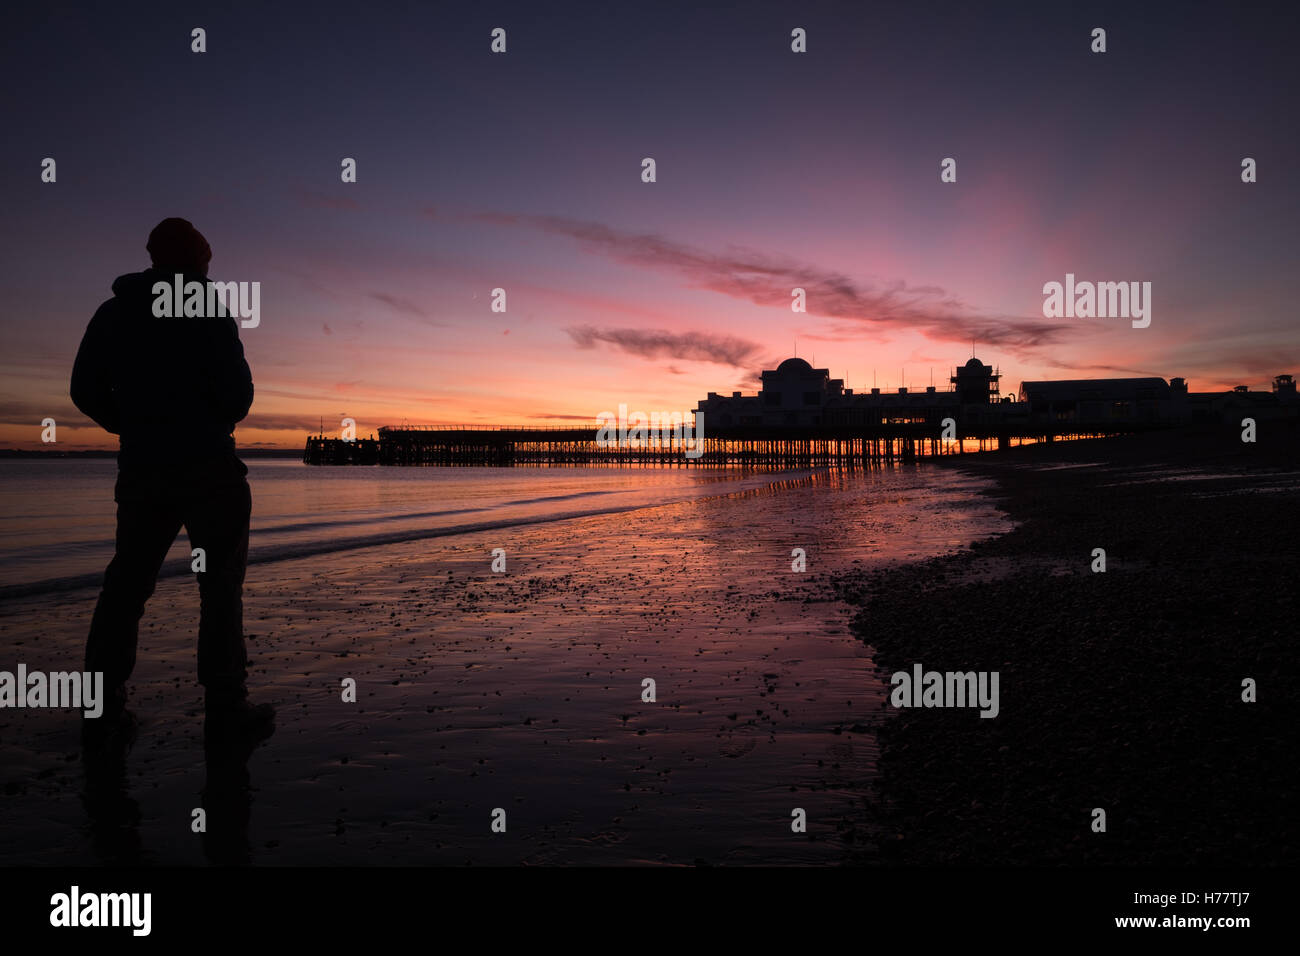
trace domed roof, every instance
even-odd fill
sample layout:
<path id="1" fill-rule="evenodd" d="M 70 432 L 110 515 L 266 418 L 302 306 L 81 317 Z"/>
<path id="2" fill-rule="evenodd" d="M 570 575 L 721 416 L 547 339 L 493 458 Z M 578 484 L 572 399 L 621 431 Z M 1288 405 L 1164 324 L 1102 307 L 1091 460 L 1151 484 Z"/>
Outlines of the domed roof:
<path id="1" fill-rule="evenodd" d="M 983 368 L 983 363 L 978 358 L 972 357 L 965 365 L 966 368 Z"/>
<path id="2" fill-rule="evenodd" d="M 811 373 L 813 370 L 810 364 L 806 361 L 796 357 L 792 357 L 782 362 L 776 370 L 778 374 L 802 374 Z"/>

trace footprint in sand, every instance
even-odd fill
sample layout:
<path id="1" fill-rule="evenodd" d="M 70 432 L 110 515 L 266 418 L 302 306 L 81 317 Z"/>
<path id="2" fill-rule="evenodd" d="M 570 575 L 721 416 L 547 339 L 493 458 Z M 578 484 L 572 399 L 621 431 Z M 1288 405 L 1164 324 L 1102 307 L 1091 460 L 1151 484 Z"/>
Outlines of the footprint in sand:
<path id="1" fill-rule="evenodd" d="M 719 751 L 722 756 L 733 758 L 739 758 L 749 753 L 755 748 L 757 741 L 754 737 L 727 740 L 719 746 Z"/>

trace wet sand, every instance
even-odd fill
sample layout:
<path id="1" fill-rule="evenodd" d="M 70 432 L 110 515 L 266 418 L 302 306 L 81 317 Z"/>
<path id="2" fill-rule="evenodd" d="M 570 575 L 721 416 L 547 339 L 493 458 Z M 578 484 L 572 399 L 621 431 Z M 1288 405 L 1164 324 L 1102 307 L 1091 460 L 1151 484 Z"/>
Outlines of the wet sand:
<path id="1" fill-rule="evenodd" d="M 873 783 L 862 839 L 873 844 L 860 861 L 911 864 L 1294 864 L 1297 858 L 1295 713 L 1291 703 L 1297 662 L 1295 603 L 1299 590 L 1300 445 L 1295 431 L 1273 429 L 1249 446 L 1231 429 L 1149 437 L 1042 445 L 944 463 L 997 481 L 998 503 L 1017 524 L 1015 530 L 951 556 L 903 568 L 845 575 L 836 582 L 841 595 L 861 608 L 853 627 L 880 664 L 882 680 L 920 660 L 928 670 L 999 670 L 1001 713 L 981 720 L 974 710 L 882 708 L 880 775 Z M 1257 681 L 1258 703 L 1242 702 L 1242 679 Z M 1106 833 L 1092 832 L 1093 808 L 1107 811 Z M 1106 573 L 1091 571 L 1093 548 L 1106 551 Z"/>
<path id="2" fill-rule="evenodd" d="M 828 587 L 832 574 L 946 554 L 1008 527 L 975 479 L 922 465 L 864 474 L 781 480 L 759 489 L 629 512 L 285 560 L 251 567 L 244 606 L 255 698 L 278 706 L 278 732 L 252 755 L 246 770 L 203 765 L 201 692 L 193 680 L 197 591 L 188 579 L 163 579 L 143 621 L 131 705 L 143 722 L 132 752 L 88 790 L 72 711 L 0 711 L 6 864 L 158 863 L 203 864 L 209 858 L 258 864 L 810 864 L 843 862 L 872 845 L 860 827 L 877 757 L 875 736 L 884 690 L 867 647 L 848 630 L 849 608 Z M 0 603 L 8 656 L 45 671 L 77 667 L 96 593 L 84 590 Z M 206 841 L 191 832 L 191 811 L 203 802 L 210 816 Z M 507 573 L 492 574 L 490 551 L 507 549 Z M 791 549 L 807 550 L 808 572 L 791 572 Z M 807 834 L 790 830 L 795 807 L 808 813 Z M 357 680 L 357 703 L 341 701 L 340 683 Z M 507 832 L 490 831 L 493 809 L 506 810 Z M 657 702 L 642 702 L 642 679 L 656 680 Z"/>

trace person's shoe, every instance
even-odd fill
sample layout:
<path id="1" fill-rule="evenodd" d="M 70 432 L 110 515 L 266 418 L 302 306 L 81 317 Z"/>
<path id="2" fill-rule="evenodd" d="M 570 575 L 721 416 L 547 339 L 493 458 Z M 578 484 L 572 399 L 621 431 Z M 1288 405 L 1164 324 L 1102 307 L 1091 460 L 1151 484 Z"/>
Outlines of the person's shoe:
<path id="1" fill-rule="evenodd" d="M 247 698 L 247 691 L 242 687 L 231 689 L 208 688 L 206 695 L 205 720 L 205 736 L 209 742 L 225 742 L 252 745 L 266 739 L 274 733 L 274 708 L 268 704 L 251 704 Z"/>

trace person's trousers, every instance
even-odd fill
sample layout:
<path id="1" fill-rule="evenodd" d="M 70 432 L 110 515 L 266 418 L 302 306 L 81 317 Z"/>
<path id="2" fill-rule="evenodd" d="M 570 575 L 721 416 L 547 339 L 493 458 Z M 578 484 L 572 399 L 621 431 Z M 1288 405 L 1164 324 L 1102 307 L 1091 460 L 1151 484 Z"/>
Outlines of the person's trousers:
<path id="1" fill-rule="evenodd" d="M 202 549 L 203 570 L 196 571 L 201 604 L 197 656 L 198 679 L 207 689 L 237 689 L 245 682 L 247 660 L 242 627 L 242 592 L 247 559 L 252 496 L 245 477 L 216 468 L 218 477 L 119 474 L 115 494 L 117 505 L 116 553 L 106 570 L 103 586 L 93 618 L 86 648 L 86 670 L 103 672 L 106 691 L 126 682 L 135 666 L 139 623 L 165 558 L 182 526 L 186 527 L 192 549 Z"/>

